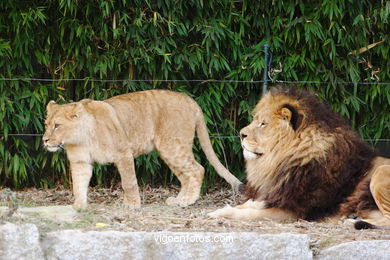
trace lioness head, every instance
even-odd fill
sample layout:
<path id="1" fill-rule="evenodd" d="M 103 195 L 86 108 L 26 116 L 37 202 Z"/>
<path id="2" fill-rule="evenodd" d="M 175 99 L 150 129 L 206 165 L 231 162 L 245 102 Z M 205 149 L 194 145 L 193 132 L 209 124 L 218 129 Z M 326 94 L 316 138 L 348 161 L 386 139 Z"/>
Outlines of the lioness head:
<path id="1" fill-rule="evenodd" d="M 47 106 L 47 116 L 45 122 L 45 132 L 42 139 L 44 147 L 48 149 L 50 152 L 54 152 L 68 144 L 74 144 L 80 141 L 80 134 L 86 129 L 83 129 L 85 119 L 84 106 L 85 103 L 89 102 L 89 100 L 81 100 L 83 101 L 67 104 L 61 105 L 57 104 L 53 101 L 50 101 Z"/>
<path id="2" fill-rule="evenodd" d="M 253 121 L 247 126 L 240 131 L 240 135 L 244 156 L 246 160 L 251 160 L 263 157 L 263 156 L 271 153 L 274 148 L 280 144 L 281 140 L 291 140 L 295 138 L 295 133 L 300 124 L 301 118 L 297 110 L 291 103 L 287 96 L 274 96 L 270 93 L 262 98 L 255 108 L 253 114 Z"/>

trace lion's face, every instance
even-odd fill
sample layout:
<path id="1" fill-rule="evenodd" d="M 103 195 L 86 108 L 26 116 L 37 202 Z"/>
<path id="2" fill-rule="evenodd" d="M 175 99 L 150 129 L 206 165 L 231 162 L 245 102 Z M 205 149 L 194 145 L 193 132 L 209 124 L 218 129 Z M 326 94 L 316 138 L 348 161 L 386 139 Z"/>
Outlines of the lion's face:
<path id="1" fill-rule="evenodd" d="M 54 152 L 61 148 L 67 144 L 73 144 L 82 130 L 82 119 L 80 114 L 81 106 L 83 105 L 76 103 L 63 105 L 59 105 L 52 101 L 47 105 L 47 117 L 45 121 L 45 132 L 42 139 L 45 148 L 47 148 L 50 152 Z"/>
<path id="2" fill-rule="evenodd" d="M 272 150 L 284 140 L 291 140 L 294 136 L 295 132 L 291 122 L 293 114 L 293 112 L 290 107 L 282 105 L 279 102 L 274 102 L 270 96 L 267 96 L 255 107 L 253 121 L 247 126 L 240 131 L 240 134 L 243 151 L 244 156 L 246 160 L 251 160 L 260 158 L 272 152 Z M 280 105 L 275 106 L 276 103 Z"/>

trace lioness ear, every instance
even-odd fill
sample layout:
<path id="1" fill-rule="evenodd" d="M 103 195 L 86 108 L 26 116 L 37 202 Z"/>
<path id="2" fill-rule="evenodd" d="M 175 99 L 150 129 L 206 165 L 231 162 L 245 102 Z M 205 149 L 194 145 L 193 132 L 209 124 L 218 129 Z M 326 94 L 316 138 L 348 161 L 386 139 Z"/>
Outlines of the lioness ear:
<path id="1" fill-rule="evenodd" d="M 47 111 L 51 111 L 54 107 L 58 105 L 55 101 L 51 100 L 51 102 L 50 100 L 46 107 Z"/>
<path id="2" fill-rule="evenodd" d="M 85 111 L 85 106 L 89 104 L 92 100 L 90 99 L 85 99 L 81 100 L 72 104 L 73 108 L 71 110 L 68 114 L 67 116 L 71 119 L 78 119 Z"/>
<path id="3" fill-rule="evenodd" d="M 84 105 L 89 103 L 93 100 L 89 99 L 83 99 L 78 102 L 81 103 Z"/>
<path id="4" fill-rule="evenodd" d="M 77 102 L 73 104 L 72 105 L 72 109 L 67 113 L 67 117 L 74 120 L 80 118 L 80 116 L 82 113 L 84 109 L 84 104 L 80 101 L 81 102 Z"/>

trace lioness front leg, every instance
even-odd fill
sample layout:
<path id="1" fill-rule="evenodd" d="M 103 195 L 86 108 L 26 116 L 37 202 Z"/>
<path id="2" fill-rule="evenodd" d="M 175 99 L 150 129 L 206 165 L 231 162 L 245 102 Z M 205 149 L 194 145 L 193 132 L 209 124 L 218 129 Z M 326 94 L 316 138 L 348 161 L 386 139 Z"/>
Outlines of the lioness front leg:
<path id="1" fill-rule="evenodd" d="M 140 195 L 135 172 L 134 163 L 134 159 L 132 156 L 129 158 L 123 158 L 115 163 L 118 169 L 121 177 L 121 184 L 124 191 L 124 202 L 125 206 L 132 208 L 140 208 L 141 204 Z"/>
<path id="2" fill-rule="evenodd" d="M 88 187 L 92 174 L 92 165 L 82 162 L 71 162 L 70 165 L 73 184 L 73 194 L 75 198 L 73 205 L 74 209 L 85 209 L 87 206 L 87 199 Z"/>

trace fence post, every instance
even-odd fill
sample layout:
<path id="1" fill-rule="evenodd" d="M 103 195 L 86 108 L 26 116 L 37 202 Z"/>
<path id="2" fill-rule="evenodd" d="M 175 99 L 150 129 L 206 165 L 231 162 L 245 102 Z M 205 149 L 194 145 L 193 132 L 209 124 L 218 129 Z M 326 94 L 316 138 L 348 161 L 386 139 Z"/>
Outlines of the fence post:
<path id="1" fill-rule="evenodd" d="M 264 47 L 264 57 L 265 67 L 263 73 L 263 85 L 262 94 L 265 95 L 267 91 L 268 87 L 269 76 L 268 75 L 270 69 L 269 58 L 269 49 L 270 45 L 269 44 L 265 44 Z"/>

